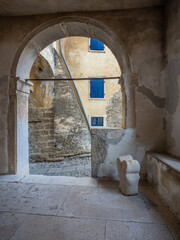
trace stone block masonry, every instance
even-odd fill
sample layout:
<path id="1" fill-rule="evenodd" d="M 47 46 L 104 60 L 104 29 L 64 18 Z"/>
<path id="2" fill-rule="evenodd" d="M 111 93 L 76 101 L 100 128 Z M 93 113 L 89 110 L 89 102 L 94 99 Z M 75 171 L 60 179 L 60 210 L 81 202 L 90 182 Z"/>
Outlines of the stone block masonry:
<path id="1" fill-rule="evenodd" d="M 49 161 L 54 161 L 56 160 L 52 155 L 51 153 L 55 151 L 55 152 L 59 149 L 56 149 L 56 142 L 54 136 L 54 121 L 53 112 L 54 112 L 53 108 L 44 108 L 32 109 L 33 108 L 29 109 L 29 156 L 30 162 Z M 58 159 L 57 157 L 57 160 L 60 160 L 60 158 Z"/>
<path id="2" fill-rule="evenodd" d="M 29 159 L 30 163 L 36 162 L 51 161 L 61 161 L 65 158 L 63 157 L 70 158 L 73 156 L 79 156 L 85 153 L 90 153 L 90 144 L 87 143 L 85 147 L 81 145 L 81 142 L 77 139 L 73 139 L 73 136 L 70 135 L 66 136 L 66 134 L 60 133 L 56 134 L 55 130 L 54 117 L 54 108 L 40 108 L 38 109 L 29 109 Z M 57 141 L 57 137 L 58 139 L 60 141 Z"/>
<path id="3" fill-rule="evenodd" d="M 115 93 L 113 97 L 107 102 L 106 107 L 106 112 L 107 116 L 106 121 L 107 126 L 113 128 L 121 128 L 122 124 L 122 97 L 121 90 L 119 90 L 119 91 Z"/>

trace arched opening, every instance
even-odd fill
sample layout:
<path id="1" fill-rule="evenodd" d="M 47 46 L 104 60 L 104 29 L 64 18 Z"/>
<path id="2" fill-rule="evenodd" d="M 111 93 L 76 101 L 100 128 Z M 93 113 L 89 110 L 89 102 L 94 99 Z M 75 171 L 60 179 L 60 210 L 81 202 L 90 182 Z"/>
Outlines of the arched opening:
<path id="1" fill-rule="evenodd" d="M 31 32 L 24 40 L 16 55 L 12 66 L 10 87 L 11 91 L 9 110 L 9 127 L 14 129 L 14 135 L 9 136 L 9 148 L 14 149 L 15 152 L 9 151 L 9 172 L 24 173 L 29 173 L 28 162 L 28 97 L 31 83 L 24 80 L 28 79 L 31 68 L 40 51 L 55 40 L 71 36 L 79 36 L 95 38 L 108 46 L 116 58 L 122 73 L 120 82 L 122 91 L 123 103 L 123 117 L 122 126 L 128 128 L 134 127 L 134 104 L 132 86 L 129 86 L 131 75 L 129 59 L 123 43 L 116 36 L 113 32 L 100 22 L 92 19 L 82 18 L 65 18 L 54 20 L 43 25 Z M 13 93 L 17 92 L 17 96 L 14 97 Z"/>
<path id="2" fill-rule="evenodd" d="M 57 41 L 46 47 L 36 59 L 31 69 L 30 76 L 34 85 L 31 86 L 29 98 L 29 150 L 30 174 L 57 175 L 83 177 L 91 176 L 91 138 L 90 129 L 95 128 L 101 129 L 108 128 L 121 128 L 122 120 L 122 105 L 121 88 L 119 83 L 119 77 L 121 74 L 118 63 L 109 48 L 102 43 L 92 38 L 78 37 L 68 37 Z M 72 80 L 77 91 L 78 97 L 77 97 L 71 82 L 62 80 L 69 77 L 81 80 Z M 83 113 L 78 103 L 79 98 L 83 109 Z M 106 79 L 107 77 L 113 77 L 118 76 L 116 79 Z M 91 79 L 91 77 L 95 78 L 104 77 L 104 79 Z M 67 68 L 62 64 L 66 64 Z M 65 59 L 62 62 L 61 58 Z"/>

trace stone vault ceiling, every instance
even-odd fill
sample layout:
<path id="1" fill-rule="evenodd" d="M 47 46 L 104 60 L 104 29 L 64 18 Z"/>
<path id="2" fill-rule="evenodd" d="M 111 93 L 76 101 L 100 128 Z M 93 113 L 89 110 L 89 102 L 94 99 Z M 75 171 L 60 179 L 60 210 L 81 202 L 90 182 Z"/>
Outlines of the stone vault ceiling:
<path id="1" fill-rule="evenodd" d="M 125 9 L 140 8 L 158 6 L 162 5 L 163 0 L 0 0 L 0 15 L 7 16 L 14 16 L 31 15 L 44 14 L 64 12 L 87 11 L 95 11 L 112 10 Z"/>

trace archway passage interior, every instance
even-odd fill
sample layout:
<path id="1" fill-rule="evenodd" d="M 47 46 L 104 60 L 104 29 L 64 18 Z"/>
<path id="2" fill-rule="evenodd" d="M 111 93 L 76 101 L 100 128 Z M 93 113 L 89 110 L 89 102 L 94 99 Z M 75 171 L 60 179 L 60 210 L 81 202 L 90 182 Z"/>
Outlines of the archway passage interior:
<path id="1" fill-rule="evenodd" d="M 39 29 L 29 35 L 27 39 L 25 39 L 16 56 L 12 68 L 12 75 L 16 76 L 14 77 L 10 83 L 10 87 L 13 91 L 20 90 L 17 97 L 17 101 L 10 105 L 10 112 L 9 117 L 12 117 L 9 126 L 11 126 L 14 111 L 16 108 L 17 116 L 17 124 L 13 125 L 14 130 L 16 134 L 17 138 L 9 138 L 10 142 L 8 143 L 13 147 L 10 149 L 14 149 L 14 162 L 11 157 L 9 160 L 10 171 L 14 171 L 17 173 L 29 173 L 28 145 L 28 124 L 27 120 L 28 112 L 28 96 L 31 83 L 23 81 L 29 77 L 30 71 L 32 66 L 40 51 L 50 43 L 55 40 L 69 36 L 75 36 L 79 35 L 84 36 L 90 36 L 101 41 L 109 47 L 116 58 L 121 68 L 123 76 L 125 72 L 128 77 L 130 72 L 130 67 L 128 57 L 125 50 L 116 37 L 108 28 L 101 23 L 90 19 L 82 18 L 78 18 L 78 20 L 74 18 L 67 18 L 63 19 L 59 19 L 48 24 L 48 26 L 43 25 Z M 123 125 L 130 126 L 134 124 L 133 115 L 130 110 L 126 115 L 124 111 L 123 116 L 127 116 L 127 118 L 123 117 Z M 129 122 L 127 121 L 129 113 L 132 115 Z M 14 78 L 17 82 L 17 90 L 15 85 Z M 133 99 L 129 96 L 131 102 Z M 125 102 L 128 104 L 129 100 Z M 23 114 L 21 113 L 23 108 Z M 12 153 L 10 155 L 12 158 Z M 17 146 L 17 149 L 14 147 Z"/>
<path id="2" fill-rule="evenodd" d="M 91 51 L 89 44 L 91 39 L 83 37 L 69 37 L 55 42 L 44 49 L 36 59 L 31 69 L 30 76 L 30 80 L 35 85 L 31 86 L 29 101 L 29 150 L 30 174 L 57 175 L 83 177 L 91 176 L 91 128 L 121 128 L 122 118 L 122 104 L 121 89 L 119 83 L 119 77 L 113 77 L 121 74 L 118 63 L 109 48 L 102 43 L 104 50 Z M 77 80 L 70 82 L 66 81 L 70 77 Z M 99 41 L 93 39 L 95 43 L 95 40 L 99 45 Z M 92 75 L 94 78 L 87 78 Z M 81 76 L 80 80 L 76 79 Z M 110 78 L 106 79 L 108 75 Z"/>
<path id="3" fill-rule="evenodd" d="M 179 119 L 180 111 L 180 83 L 179 79 L 180 61 L 179 35 L 180 23 L 179 19 L 180 5 L 179 0 L 166 1 L 161 5 L 162 1 L 147 0 L 145 5 L 132 5 L 136 3 L 145 4 L 143 0 L 128 0 L 124 6 L 123 1 L 119 0 L 120 7 L 115 7 L 115 11 L 105 11 L 94 11 L 87 5 L 89 12 L 78 12 L 77 8 L 69 12 L 57 12 L 51 15 L 48 11 L 49 5 L 46 0 L 47 15 L 25 15 L 24 8 L 30 10 L 25 3 L 21 11 L 22 16 L 18 15 L 17 8 L 9 2 L 8 8 L 14 8 L 15 16 L 9 10 L 7 13 L 7 5 L 3 5 L 6 10 L 0 20 L 1 24 L 0 53 L 1 51 L 0 80 L 0 174 L 18 173 L 23 175 L 29 172 L 28 125 L 28 100 L 31 86 L 31 82 L 25 82 L 29 75 L 32 66 L 39 53 L 52 42 L 66 37 L 81 36 L 96 39 L 107 45 L 116 57 L 122 72 L 120 80 L 122 90 L 124 90 L 124 106 L 123 129 L 92 129 L 92 148 L 97 150 L 93 152 L 92 161 L 92 168 L 93 176 L 112 178 L 118 180 L 116 160 L 119 156 L 130 155 L 140 163 L 140 173 L 142 178 L 147 178 L 150 183 L 156 183 L 160 194 L 164 197 L 175 213 L 179 212 L 178 204 L 179 194 L 177 190 L 179 185 L 178 164 L 180 153 L 179 143 L 180 139 L 180 123 Z M 27 2 L 31 5 L 31 14 L 33 14 L 32 0 Z M 167 160 L 176 163 L 172 166 L 167 164 Z M 45 6 L 41 4 L 40 13 Z M 102 8 L 105 5 L 98 1 Z M 168 154 L 175 156 L 170 159 Z M 92 122 L 96 124 L 96 117 Z M 160 151 L 166 154 L 159 155 Z"/>

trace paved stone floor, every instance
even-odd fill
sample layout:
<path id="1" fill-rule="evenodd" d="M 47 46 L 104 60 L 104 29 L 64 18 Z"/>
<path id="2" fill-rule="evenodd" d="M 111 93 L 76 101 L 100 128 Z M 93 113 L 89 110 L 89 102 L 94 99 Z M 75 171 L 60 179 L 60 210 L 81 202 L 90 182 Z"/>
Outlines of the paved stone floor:
<path id="1" fill-rule="evenodd" d="M 134 196 L 124 196 L 118 191 L 118 182 L 102 181 L 90 178 L 77 178 L 73 177 L 28 175 L 24 176 L 16 175 L 0 176 L 0 240 L 85 240 L 167 240 L 180 239 L 180 225 L 176 218 L 163 203 L 159 196 L 154 191 L 146 182 L 141 182 L 138 195 Z"/>
<path id="2" fill-rule="evenodd" d="M 72 159 L 66 159 L 59 162 L 42 162 L 30 163 L 30 174 L 34 174 L 52 176 L 64 176 L 83 177 L 90 177 L 91 175 L 91 157 L 85 157 L 81 158 L 75 157 Z"/>

